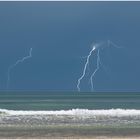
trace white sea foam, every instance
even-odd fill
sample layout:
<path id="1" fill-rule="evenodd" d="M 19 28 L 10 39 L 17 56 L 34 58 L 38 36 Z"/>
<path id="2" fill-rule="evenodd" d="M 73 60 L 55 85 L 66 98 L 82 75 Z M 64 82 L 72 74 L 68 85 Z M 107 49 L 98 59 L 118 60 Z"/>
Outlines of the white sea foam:
<path id="1" fill-rule="evenodd" d="M 114 116 L 118 117 L 129 116 L 140 116 L 140 110 L 132 109 L 110 109 L 106 110 L 102 109 L 100 110 L 96 110 L 80 109 L 65 110 L 55 111 L 24 111 L 18 110 L 20 111 L 10 110 L 4 109 L 0 109 L 0 114 L 15 115 L 65 115 L 82 116 Z"/>

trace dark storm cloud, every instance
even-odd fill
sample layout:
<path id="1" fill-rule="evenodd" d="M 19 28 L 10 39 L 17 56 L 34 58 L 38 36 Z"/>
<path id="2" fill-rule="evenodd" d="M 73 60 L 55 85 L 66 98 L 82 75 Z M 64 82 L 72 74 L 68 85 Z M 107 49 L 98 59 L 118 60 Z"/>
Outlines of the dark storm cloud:
<path id="1" fill-rule="evenodd" d="M 30 47 L 34 48 L 32 53 L 33 57 L 27 61 L 17 66 L 11 73 L 10 90 L 68 90 L 72 91 L 76 89 L 77 80 L 80 76 L 82 72 L 85 60 L 80 57 L 87 55 L 90 49 L 90 46 L 93 41 L 98 42 L 110 39 L 118 45 L 124 46 L 126 49 L 107 49 L 101 52 L 101 57 L 103 62 L 107 69 L 107 73 L 102 67 L 97 74 L 96 78 L 94 81 L 96 91 L 140 91 L 140 85 L 139 87 L 140 79 L 139 75 L 140 67 L 140 46 L 139 38 L 140 34 L 140 2 L 0 2 L 0 67 L 1 65 L 0 74 L 0 86 L 1 90 L 6 90 L 6 84 L 8 66 L 14 63 L 19 59 L 27 55 Z M 83 90 L 91 90 L 88 88 L 83 86 Z"/>

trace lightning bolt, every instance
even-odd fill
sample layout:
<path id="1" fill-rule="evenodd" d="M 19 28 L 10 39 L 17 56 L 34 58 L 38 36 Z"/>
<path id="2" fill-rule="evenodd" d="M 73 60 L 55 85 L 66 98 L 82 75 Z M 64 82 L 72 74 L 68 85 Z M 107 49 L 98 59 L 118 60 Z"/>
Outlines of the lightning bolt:
<path id="1" fill-rule="evenodd" d="M 78 79 L 77 88 L 80 93 L 80 85 L 81 81 L 84 77 L 86 73 L 87 67 L 88 66 L 90 57 L 95 50 L 96 49 L 96 45 L 94 45 L 89 53 L 89 55 L 87 57 L 85 65 L 83 71 L 82 76 Z"/>
<path id="2" fill-rule="evenodd" d="M 91 87 L 91 91 L 94 91 L 93 82 L 93 78 L 98 70 L 100 69 L 100 49 L 98 49 L 97 54 L 97 62 L 96 66 L 97 64 L 96 68 L 92 74 L 90 78 Z"/>
<path id="3" fill-rule="evenodd" d="M 95 76 L 97 72 L 100 68 L 100 64 L 101 65 L 103 66 L 100 59 L 100 48 L 98 48 L 97 55 L 96 69 L 95 69 L 90 78 L 91 87 L 91 91 L 94 91 L 93 83 L 93 79 Z M 117 45 L 113 42 L 109 40 L 107 41 L 108 47 L 111 47 L 111 45 L 116 48 L 118 49 L 119 48 L 124 48 Z"/>
<path id="4" fill-rule="evenodd" d="M 118 49 L 119 48 L 124 48 L 122 47 L 121 47 L 112 42 L 113 41 L 108 40 L 107 42 L 104 42 L 94 45 L 89 53 L 89 55 L 85 58 L 87 58 L 86 61 L 86 63 L 85 63 L 82 75 L 78 80 L 77 87 L 77 88 L 80 93 L 80 85 L 81 81 L 84 77 L 86 73 L 87 68 L 89 64 L 89 60 L 91 56 L 93 53 L 94 52 L 97 50 L 97 55 L 96 68 L 91 75 L 90 80 L 91 87 L 91 91 L 94 91 L 93 80 L 97 72 L 100 68 L 100 65 L 104 67 L 100 59 L 100 49 L 106 48 L 107 47 L 111 47 L 112 46 Z M 107 46 L 104 47 L 103 45 L 105 45 L 107 43 Z"/>
<path id="5" fill-rule="evenodd" d="M 32 57 L 32 48 L 30 48 L 29 55 L 24 57 L 21 59 L 17 60 L 15 64 L 11 65 L 8 69 L 7 82 L 7 90 L 9 87 L 10 77 L 10 73 L 13 68 L 20 63 L 24 62 L 26 60 Z"/>

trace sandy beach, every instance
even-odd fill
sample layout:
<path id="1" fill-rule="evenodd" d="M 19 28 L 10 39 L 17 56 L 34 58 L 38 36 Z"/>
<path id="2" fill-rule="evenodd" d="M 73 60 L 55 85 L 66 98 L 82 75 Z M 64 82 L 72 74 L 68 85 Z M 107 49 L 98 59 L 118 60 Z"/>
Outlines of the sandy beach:
<path id="1" fill-rule="evenodd" d="M 107 140 L 125 140 L 123 139 L 128 140 L 140 140 L 137 138 L 107 138 Z M 106 140 L 104 139 L 100 138 L 98 139 L 52 139 L 55 140 Z M 20 139 L 23 140 L 41 140 L 39 139 Z M 53 140 L 51 139 L 41 139 L 44 140 Z M 3 140 L 9 140 L 7 139 L 0 139 Z M 11 140 L 16 140 L 14 139 L 8 139 Z"/>

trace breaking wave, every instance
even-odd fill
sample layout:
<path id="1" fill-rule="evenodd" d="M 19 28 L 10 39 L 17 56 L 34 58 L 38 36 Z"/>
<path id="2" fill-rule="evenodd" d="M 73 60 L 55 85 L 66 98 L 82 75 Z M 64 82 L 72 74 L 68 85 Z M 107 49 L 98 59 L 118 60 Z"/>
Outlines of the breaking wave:
<path id="1" fill-rule="evenodd" d="M 0 116 L 1 114 L 8 115 L 64 115 L 81 116 L 112 116 L 116 117 L 131 116 L 140 116 L 140 110 L 132 109 L 110 109 L 106 110 L 102 109 L 100 110 L 96 110 L 80 109 L 65 110 L 55 111 L 27 111 L 17 110 L 19 111 L 14 110 L 0 109 Z"/>

